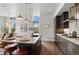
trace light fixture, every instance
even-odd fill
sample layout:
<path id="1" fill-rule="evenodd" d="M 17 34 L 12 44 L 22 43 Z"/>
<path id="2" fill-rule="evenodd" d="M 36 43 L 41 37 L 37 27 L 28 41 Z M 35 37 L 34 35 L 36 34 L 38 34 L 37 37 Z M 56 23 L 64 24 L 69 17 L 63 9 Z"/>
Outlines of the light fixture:
<path id="1" fill-rule="evenodd" d="M 22 21 L 23 18 L 21 14 L 21 9 L 19 9 L 19 15 L 15 18 L 17 19 L 21 19 Z M 22 8 L 20 6 L 19 4 L 19 8 Z"/>
<path id="2" fill-rule="evenodd" d="M 18 17 L 17 15 L 17 19 L 23 19 L 23 18 L 20 13 Z"/>

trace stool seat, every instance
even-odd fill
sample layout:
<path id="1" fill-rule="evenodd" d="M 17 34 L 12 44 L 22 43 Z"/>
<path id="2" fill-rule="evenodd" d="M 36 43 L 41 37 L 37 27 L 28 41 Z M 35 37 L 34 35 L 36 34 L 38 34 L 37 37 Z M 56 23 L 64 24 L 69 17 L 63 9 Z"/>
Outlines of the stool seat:
<path id="1" fill-rule="evenodd" d="M 5 49 L 5 55 L 7 52 L 11 54 L 12 52 L 13 51 L 17 49 L 17 45 L 15 44 L 8 44 L 10 45 L 6 45 L 4 49 Z"/>
<path id="2" fill-rule="evenodd" d="M 29 52 L 27 48 L 19 48 L 16 50 L 16 54 L 19 55 L 28 55 Z"/>
<path id="3" fill-rule="evenodd" d="M 10 45 L 6 45 L 5 48 L 6 49 L 13 47 L 17 46 L 15 45 L 17 44 L 8 44 Z"/>

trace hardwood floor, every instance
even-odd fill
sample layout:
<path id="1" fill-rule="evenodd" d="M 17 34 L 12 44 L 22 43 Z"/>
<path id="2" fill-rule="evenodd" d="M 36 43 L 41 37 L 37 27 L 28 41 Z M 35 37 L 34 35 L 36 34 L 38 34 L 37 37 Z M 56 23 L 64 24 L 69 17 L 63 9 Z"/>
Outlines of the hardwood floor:
<path id="1" fill-rule="evenodd" d="M 40 53 L 40 55 L 63 55 L 63 51 L 62 53 L 61 49 L 59 49 L 57 45 L 53 42 L 42 42 L 42 47 Z"/>
<path id="2" fill-rule="evenodd" d="M 42 47 L 40 53 L 40 55 L 63 55 L 63 51 L 62 53 L 61 49 L 59 49 L 57 45 L 53 42 L 42 42 Z M 0 55 L 3 55 L 1 53 L 3 52 L 0 52 Z M 1 51 L 2 51 L 2 50 L 1 49 Z"/>

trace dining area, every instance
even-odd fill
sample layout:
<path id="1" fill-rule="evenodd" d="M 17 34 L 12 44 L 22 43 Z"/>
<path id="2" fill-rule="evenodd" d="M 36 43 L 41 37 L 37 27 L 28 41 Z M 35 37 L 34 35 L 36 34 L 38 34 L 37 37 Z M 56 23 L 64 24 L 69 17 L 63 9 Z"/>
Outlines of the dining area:
<path id="1" fill-rule="evenodd" d="M 25 20 L 26 19 L 17 19 L 14 17 L 8 17 L 0 16 L 0 20 L 1 18 L 0 23 L 0 55 L 39 55 L 40 54 L 41 46 L 41 34 L 36 32 L 37 33 L 34 32 L 33 27 L 33 23 Z"/>
<path id="2" fill-rule="evenodd" d="M 33 54 L 31 55 L 35 54 L 38 54 L 41 47 L 41 42 L 40 38 L 41 40 L 41 35 L 33 35 L 32 37 L 22 36 L 16 36 L 16 37 L 11 33 L 7 33 L 9 34 L 4 34 L 1 36 L 0 37 L 0 49 L 1 47 L 4 51 L 3 52 L 4 55 L 26 55 Z M 1 54 L 1 53 L 0 52 L 0 54 Z"/>

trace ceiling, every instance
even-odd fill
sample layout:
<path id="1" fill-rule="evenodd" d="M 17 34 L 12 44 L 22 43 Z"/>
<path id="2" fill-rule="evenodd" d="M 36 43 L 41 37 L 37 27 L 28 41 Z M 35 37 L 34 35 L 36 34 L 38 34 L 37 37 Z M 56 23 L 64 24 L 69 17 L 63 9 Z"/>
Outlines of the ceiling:
<path id="1" fill-rule="evenodd" d="M 41 14 L 54 14 L 56 11 L 60 3 L 42 3 L 41 2 L 40 7 Z"/>
<path id="2" fill-rule="evenodd" d="M 62 7 L 64 8 L 61 8 L 61 9 L 57 15 L 59 15 L 65 11 L 69 11 L 69 8 L 72 6 L 74 6 L 74 3 L 64 3 L 66 4 Z"/>
<path id="3" fill-rule="evenodd" d="M 15 11 L 19 12 L 16 10 L 17 6 L 17 4 L 15 3 L 0 3 L 0 16 L 8 16 L 6 17 L 11 16 L 12 12 L 14 14 L 17 12 Z"/>
<path id="4" fill-rule="evenodd" d="M 34 12 L 38 12 L 39 14 L 41 14 L 41 15 L 47 15 L 48 14 L 48 15 L 51 15 L 51 14 L 54 15 L 57 11 L 59 7 L 62 3 L 23 3 L 20 5 L 25 4 L 25 5 L 22 6 L 22 8 L 19 9 L 26 9 L 26 10 L 22 10 L 25 11 L 24 13 L 26 12 L 27 16 L 29 15 L 29 16 L 32 16 Z M 18 7 L 17 5 L 18 5 L 18 3 L 0 3 L 0 15 L 3 15 L 4 14 L 6 15 L 7 14 L 9 16 L 12 11 L 13 14 L 16 14 L 18 11 L 16 8 Z M 62 10 L 60 10 L 59 14 L 61 14 L 63 10 L 68 10 L 69 7 L 72 6 L 73 4 L 65 4 L 65 7 L 62 8 Z M 14 6 L 17 6 L 17 7 Z M 23 7 L 23 6 L 25 6 Z M 12 9 L 10 10 L 10 9 Z M 19 4 L 20 4 L 20 3 Z M 17 11 L 16 11 L 17 10 Z M 22 12 L 23 13 L 23 12 Z"/>
<path id="5" fill-rule="evenodd" d="M 62 3 L 27 3 L 27 5 L 26 3 L 27 7 L 31 9 L 32 10 L 38 11 L 36 10 L 40 11 L 40 14 L 51 14 L 55 13 L 57 9 L 60 5 Z"/>

